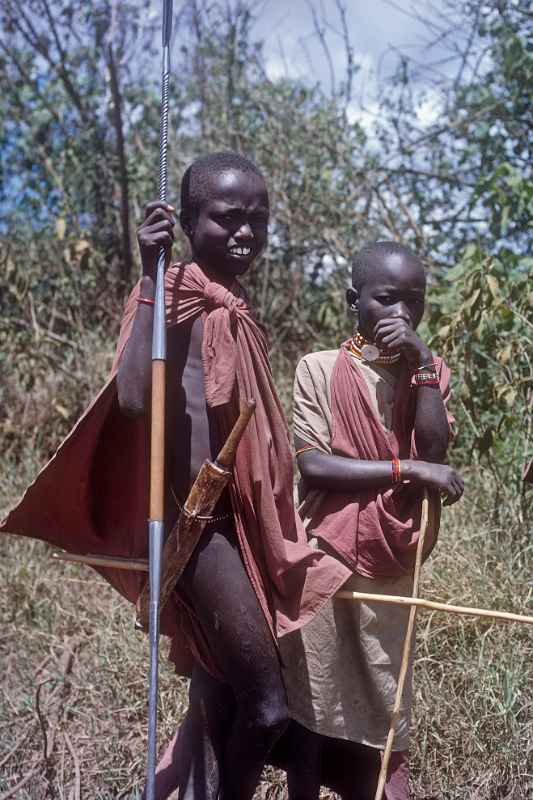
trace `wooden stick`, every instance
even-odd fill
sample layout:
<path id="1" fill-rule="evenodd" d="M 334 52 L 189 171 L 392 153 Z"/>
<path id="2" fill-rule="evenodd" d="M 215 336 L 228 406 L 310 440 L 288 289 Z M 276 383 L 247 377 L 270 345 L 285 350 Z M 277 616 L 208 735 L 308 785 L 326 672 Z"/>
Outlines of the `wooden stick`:
<path id="1" fill-rule="evenodd" d="M 383 754 L 376 792 L 374 800 L 382 800 L 387 776 L 388 767 L 392 750 L 396 727 L 399 715 L 409 660 L 417 613 L 417 606 L 413 605 L 410 609 L 407 629 L 405 637 L 396 693 L 389 730 Z M 429 516 L 429 501 L 427 492 L 425 489 L 422 504 L 420 531 L 417 548 L 413 580 L 412 599 L 417 597 L 424 544 Z"/>
<path id="2" fill-rule="evenodd" d="M 164 520 L 164 472 L 165 450 L 165 436 L 164 432 L 165 418 L 165 360 L 152 360 L 152 408 L 151 431 L 150 466 L 150 487 L 149 520 Z"/>
<path id="3" fill-rule="evenodd" d="M 216 459 L 216 463 L 224 469 L 232 470 L 235 458 L 236 450 L 240 440 L 250 420 L 254 413 L 256 404 L 253 399 L 248 399 L 242 404 L 239 416 Z"/>
<path id="4" fill-rule="evenodd" d="M 342 590 L 336 593 L 335 598 L 359 601 L 370 601 L 396 605 L 415 606 L 433 611 L 441 611 L 454 614 L 474 616 L 506 621 L 533 624 L 533 616 L 495 610 L 461 606 L 423 599 L 404 596 L 385 595 Z"/>
<path id="5" fill-rule="evenodd" d="M 148 572 L 148 559 L 136 559 L 124 557 L 92 554 L 81 555 L 64 552 L 54 551 L 51 555 L 52 560 L 63 561 L 86 564 L 93 566 L 103 567 L 136 571 Z"/>
<path id="6" fill-rule="evenodd" d="M 391 605 L 412 606 L 428 610 L 483 618 L 528 624 L 533 624 L 533 616 L 496 610 L 462 606 L 424 599 L 405 596 L 379 594 L 342 590 L 336 593 L 335 598 L 355 601 L 359 602 L 363 601 L 378 602 Z M 84 564 L 92 566 L 143 572 L 148 572 L 148 559 L 90 554 L 81 555 L 58 551 L 54 551 L 51 555 L 52 560 Z"/>
<path id="7" fill-rule="evenodd" d="M 356 601 L 365 601 L 378 602 L 391 605 L 414 606 L 431 611 L 443 612 L 453 614 L 471 616 L 490 619 L 528 624 L 533 624 L 533 616 L 497 610 L 462 606 L 419 598 L 415 598 L 407 596 L 388 595 L 342 590 L 336 593 L 335 598 Z M 54 551 L 51 555 L 52 560 L 84 564 L 93 566 L 144 572 L 148 572 L 148 559 L 91 554 L 81 555 L 58 551 Z"/>

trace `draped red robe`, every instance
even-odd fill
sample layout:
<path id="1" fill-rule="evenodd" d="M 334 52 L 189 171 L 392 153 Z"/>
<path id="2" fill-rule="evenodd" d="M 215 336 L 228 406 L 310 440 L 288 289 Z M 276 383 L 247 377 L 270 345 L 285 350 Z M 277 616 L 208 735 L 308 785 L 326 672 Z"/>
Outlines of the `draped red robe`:
<path id="1" fill-rule="evenodd" d="M 169 327 L 203 316 L 204 326 L 202 350 L 207 404 L 214 410 L 221 436 L 226 436 L 237 416 L 240 398 L 254 398 L 257 409 L 238 447 L 231 493 L 237 534 L 245 567 L 273 635 L 279 636 L 304 625 L 349 576 L 349 570 L 332 557 L 308 547 L 304 530 L 293 505 L 293 469 L 288 430 L 273 382 L 264 331 L 254 318 L 242 287 L 236 282 L 230 289 L 215 281 L 196 264 L 177 265 L 167 271 L 165 285 L 166 321 Z M 138 558 L 147 556 L 148 463 L 146 419 L 129 419 L 119 411 L 116 388 L 116 371 L 129 338 L 137 306 L 139 283 L 130 295 L 123 318 L 116 355 L 110 379 L 13 510 L 0 525 L 2 531 L 41 539 L 75 554 L 93 553 Z M 161 631 L 173 637 L 172 656 L 178 670 L 187 675 L 196 656 L 210 669 L 213 663 L 191 609 L 186 609 L 175 593 L 162 615 Z M 138 572 L 107 568 L 96 569 L 127 599 L 135 603 L 146 577 Z"/>
<path id="2" fill-rule="evenodd" d="M 314 535 L 327 542 L 354 571 L 368 578 L 396 577 L 413 572 L 420 529 L 422 488 L 407 484 L 387 489 L 361 489 L 356 492 L 328 492 L 313 516 L 312 530 Z M 411 374 L 405 364 L 396 384 L 391 432 L 385 430 L 372 404 L 366 382 L 345 344 L 340 349 L 331 378 L 332 454 L 354 459 L 391 461 L 393 457 L 408 459 L 417 457 L 413 433 L 416 408 L 416 390 L 411 387 Z M 435 544 L 440 520 L 440 503 L 438 492 L 432 491 L 424 556 L 428 556 Z M 446 400 L 449 393 L 450 370 L 442 359 L 435 357 L 441 392 Z"/>

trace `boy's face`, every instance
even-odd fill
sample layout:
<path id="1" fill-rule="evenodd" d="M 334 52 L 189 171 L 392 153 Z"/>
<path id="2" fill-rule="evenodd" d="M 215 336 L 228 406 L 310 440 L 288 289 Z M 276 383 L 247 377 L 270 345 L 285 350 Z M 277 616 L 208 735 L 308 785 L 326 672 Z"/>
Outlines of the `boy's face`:
<path id="1" fill-rule="evenodd" d="M 380 320 L 387 318 L 402 318 L 414 331 L 418 327 L 424 312 L 426 280 L 423 267 L 417 259 L 397 254 L 388 254 L 378 260 L 361 288 L 358 296 L 359 304 L 359 330 L 366 339 L 373 341 L 375 324 Z"/>
<path id="2" fill-rule="evenodd" d="M 197 219 L 192 221 L 186 228 L 191 244 L 193 257 L 196 262 L 224 276 L 233 278 L 246 272 L 254 259 L 259 255 L 266 245 L 268 233 L 269 207 L 268 195 L 265 183 L 261 177 L 253 173 L 229 170 L 222 173 L 212 175 L 209 179 L 209 197 L 200 209 Z"/>

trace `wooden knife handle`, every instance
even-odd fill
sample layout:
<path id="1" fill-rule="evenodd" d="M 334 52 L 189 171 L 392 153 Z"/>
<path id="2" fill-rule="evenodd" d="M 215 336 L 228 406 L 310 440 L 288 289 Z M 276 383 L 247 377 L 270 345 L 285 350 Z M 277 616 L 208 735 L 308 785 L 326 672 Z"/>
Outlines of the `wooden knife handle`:
<path id="1" fill-rule="evenodd" d="M 233 465 L 238 444 L 255 410 L 256 405 L 254 400 L 246 400 L 241 407 L 239 416 L 225 443 L 220 451 L 216 460 L 216 463 L 226 469 L 231 469 Z"/>

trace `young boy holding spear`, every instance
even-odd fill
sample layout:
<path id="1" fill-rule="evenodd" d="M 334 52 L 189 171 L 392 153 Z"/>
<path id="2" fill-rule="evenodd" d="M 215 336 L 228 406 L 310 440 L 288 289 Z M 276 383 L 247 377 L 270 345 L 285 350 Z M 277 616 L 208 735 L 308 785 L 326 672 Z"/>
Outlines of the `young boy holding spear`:
<path id="1" fill-rule="evenodd" d="M 343 590 L 409 596 L 421 520 L 421 499 L 424 486 L 430 494 L 430 516 L 423 554 L 426 558 L 434 546 L 438 529 L 441 494 L 446 505 L 456 502 L 464 492 L 462 478 L 444 462 L 451 431 L 446 406 L 449 393 L 449 370 L 416 333 L 424 311 L 426 277 L 420 260 L 405 247 L 394 242 L 379 242 L 365 247 L 354 261 L 351 287 L 347 292 L 348 307 L 359 315 L 356 334 L 337 350 L 314 353 L 303 358 L 296 371 L 294 393 L 294 422 L 295 444 L 305 495 L 301 509 L 309 537 L 351 569 L 352 575 Z M 305 628 L 285 638 L 281 644 L 291 717 L 299 723 L 290 729 L 291 757 L 288 772 L 290 800 L 318 799 L 327 750 L 335 752 L 332 742 L 342 740 L 344 774 L 336 774 L 334 788 L 345 798 L 373 799 L 380 765 L 379 753 L 385 744 L 394 702 L 408 612 L 404 607 L 334 599 Z M 408 685 L 397 724 L 386 790 L 387 800 L 407 800 L 407 752 L 411 697 Z"/>
<path id="2" fill-rule="evenodd" d="M 276 639 L 308 621 L 347 579 L 350 570 L 335 559 L 308 547 L 292 501 L 292 462 L 287 428 L 273 384 L 264 332 L 256 319 L 237 277 L 245 273 L 266 245 L 269 210 L 268 194 L 262 174 L 250 160 L 234 153 L 217 153 L 195 160 L 182 180 L 180 222 L 191 244 L 192 260 L 169 267 L 165 280 L 167 339 L 166 441 L 166 529 L 171 529 L 203 462 L 215 458 L 239 414 L 240 403 L 251 398 L 257 406 L 237 449 L 233 480 L 207 521 L 199 544 L 162 615 L 161 631 L 172 636 L 171 656 L 179 672 L 193 675 L 192 690 L 217 678 L 231 697 L 231 718 L 219 759 L 224 796 L 236 800 L 251 800 L 267 755 L 289 720 Z M 160 247 L 170 251 L 175 220 L 172 207 L 159 201 L 149 204 L 138 234 L 144 275 L 131 294 L 124 316 L 111 379 L 3 525 L 3 530 L 41 538 L 74 553 L 138 559 L 146 556 L 147 476 L 147 400 L 150 388 L 154 271 Z M 219 718 L 205 688 L 195 708 L 202 718 L 190 718 L 188 746 L 199 765 L 205 730 Z M 144 580 L 141 572 L 98 565 L 98 570 L 133 603 L 139 596 Z M 218 796 L 218 772 L 211 781 L 204 769 L 195 769 L 181 788 L 196 799 Z M 165 796 L 165 773 L 158 773 L 157 797 Z"/>

